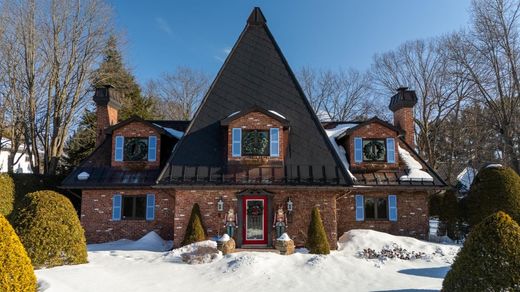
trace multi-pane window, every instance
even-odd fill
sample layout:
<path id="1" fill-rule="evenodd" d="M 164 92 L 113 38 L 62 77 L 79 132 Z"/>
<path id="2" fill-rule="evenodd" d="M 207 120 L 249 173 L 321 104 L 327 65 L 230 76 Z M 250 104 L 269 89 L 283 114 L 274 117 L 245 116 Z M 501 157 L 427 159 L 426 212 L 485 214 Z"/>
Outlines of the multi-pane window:
<path id="1" fill-rule="evenodd" d="M 381 197 L 377 198 L 373 197 L 366 197 L 360 194 L 355 196 L 355 215 L 356 221 L 373 220 L 382 220 L 397 221 L 398 218 L 397 213 L 397 199 L 396 195 L 389 195 L 386 197 Z"/>
<path id="2" fill-rule="evenodd" d="M 247 156 L 270 156 L 270 151 L 269 145 L 270 147 L 269 138 L 270 138 L 269 131 L 265 130 L 242 130 L 242 155 Z"/>
<path id="3" fill-rule="evenodd" d="M 146 196 L 122 196 L 122 220 L 140 220 L 145 219 L 146 215 L 146 206 L 147 208 L 146 200 Z"/>
<path id="4" fill-rule="evenodd" d="M 124 161 L 146 161 L 148 157 L 148 144 L 149 140 L 148 137 L 126 137 L 124 143 Z"/>
<path id="5" fill-rule="evenodd" d="M 396 163 L 396 147 L 394 138 L 378 139 L 371 138 L 367 139 L 359 137 L 354 137 L 354 159 L 355 163 L 370 162 L 379 162 Z"/>

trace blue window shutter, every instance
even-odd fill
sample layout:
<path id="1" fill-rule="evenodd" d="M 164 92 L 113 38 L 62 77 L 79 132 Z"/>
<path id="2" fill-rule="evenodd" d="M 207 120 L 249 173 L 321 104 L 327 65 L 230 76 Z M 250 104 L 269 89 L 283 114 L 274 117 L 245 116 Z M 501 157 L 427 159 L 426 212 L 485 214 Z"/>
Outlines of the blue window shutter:
<path id="1" fill-rule="evenodd" d="M 124 141 L 124 137 L 122 136 L 116 136 L 115 139 L 115 161 L 123 161 L 123 155 Z"/>
<path id="2" fill-rule="evenodd" d="M 386 139 L 387 157 L 387 163 L 395 163 L 395 142 L 394 138 L 388 138 Z"/>
<path id="3" fill-rule="evenodd" d="M 363 160 L 363 155 L 362 142 L 362 138 L 358 137 L 355 137 L 354 140 L 355 163 L 361 163 Z"/>
<path id="4" fill-rule="evenodd" d="M 242 129 L 240 128 L 233 128 L 232 131 L 232 157 L 240 157 L 241 155 L 241 145 L 242 133 Z"/>
<path id="5" fill-rule="evenodd" d="M 271 128 L 270 131 L 270 156 L 275 157 L 279 157 L 279 129 L 277 128 Z"/>
<path id="6" fill-rule="evenodd" d="M 113 221 L 117 221 L 121 220 L 121 212 L 122 196 L 119 194 L 115 194 L 113 197 L 112 215 L 112 219 Z"/>
<path id="7" fill-rule="evenodd" d="M 149 136 L 148 151 L 148 161 L 156 161 L 157 145 L 157 137 L 155 136 Z"/>
<path id="8" fill-rule="evenodd" d="M 388 196 L 389 208 L 389 220 L 392 221 L 397 221 L 397 200 L 396 195 L 390 195 Z"/>
<path id="9" fill-rule="evenodd" d="M 363 195 L 357 195 L 355 196 L 356 210 L 356 221 L 363 221 L 364 219 L 364 199 Z"/>
<path id="10" fill-rule="evenodd" d="M 147 194 L 146 207 L 146 220 L 154 220 L 155 214 L 155 195 L 153 194 Z"/>

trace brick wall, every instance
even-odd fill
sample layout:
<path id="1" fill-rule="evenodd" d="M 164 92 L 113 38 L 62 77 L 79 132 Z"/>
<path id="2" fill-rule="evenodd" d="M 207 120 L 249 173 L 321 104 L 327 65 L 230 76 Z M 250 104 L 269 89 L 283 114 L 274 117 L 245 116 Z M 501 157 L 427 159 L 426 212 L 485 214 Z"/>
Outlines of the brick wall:
<path id="1" fill-rule="evenodd" d="M 165 239 L 173 239 L 174 197 L 167 192 L 149 189 L 147 190 L 84 190 L 82 194 L 81 215 L 81 223 L 85 231 L 86 238 L 88 243 L 98 243 L 116 240 L 124 238 L 137 240 L 152 230 L 156 232 Z M 115 193 L 119 193 L 123 195 L 145 195 L 152 192 L 156 195 L 155 200 L 156 205 L 155 210 L 155 220 L 151 221 L 141 220 L 128 220 L 112 221 L 112 198 Z"/>
<path id="2" fill-rule="evenodd" d="M 397 207 L 398 219 L 395 223 L 387 220 L 377 220 L 355 221 L 355 194 L 361 194 L 367 197 L 377 198 L 382 197 L 387 198 L 389 192 L 379 191 L 374 192 L 357 192 L 339 198 L 337 204 L 338 228 L 338 234 L 340 237 L 343 233 L 352 229 L 371 229 L 396 235 L 412 236 L 421 239 L 426 239 L 428 234 L 429 225 L 428 208 L 428 192 L 393 192 L 397 197 Z"/>
<path id="3" fill-rule="evenodd" d="M 269 116 L 259 112 L 252 112 L 230 122 L 228 127 L 227 140 L 227 158 L 230 163 L 235 163 L 246 164 L 250 163 L 255 164 L 264 164 L 268 165 L 283 162 L 283 159 L 286 153 L 286 147 L 288 139 L 288 131 L 284 131 L 283 126 L 279 121 Z M 265 130 L 269 131 L 270 128 L 279 128 L 280 137 L 279 138 L 280 157 L 258 156 L 252 156 L 232 157 L 232 128 L 241 128 L 244 130 Z"/>
<path id="4" fill-rule="evenodd" d="M 371 171 L 369 170 L 386 169 L 397 169 L 399 166 L 399 158 L 397 148 L 397 141 L 398 143 L 397 133 L 393 130 L 386 127 L 376 122 L 369 124 L 364 126 L 354 131 L 341 141 L 340 141 L 345 148 L 349 154 L 349 159 L 352 163 L 350 165 L 352 169 L 357 170 L 357 169 Z M 385 140 L 386 144 L 386 138 L 394 138 L 396 142 L 395 150 L 396 156 L 396 163 L 390 164 L 383 162 L 370 163 L 364 162 L 358 163 L 354 163 L 355 159 L 354 154 L 354 137 L 360 137 L 364 139 L 368 139 L 373 138 Z"/>
<path id="5" fill-rule="evenodd" d="M 208 236 L 212 237 L 223 234 L 224 230 L 224 215 L 231 206 L 236 210 L 239 210 L 239 198 L 236 194 L 243 190 L 233 189 L 235 190 L 175 190 L 176 199 L 174 225 L 174 245 L 179 246 L 184 236 L 186 227 L 190 216 L 192 207 L 196 202 L 200 206 L 203 223 L 206 229 Z M 305 242 L 307 229 L 310 222 L 312 208 L 315 206 L 319 207 L 327 235 L 332 248 L 336 248 L 337 237 L 336 230 L 336 202 L 335 198 L 339 193 L 328 191 L 288 190 L 269 190 L 273 194 L 269 208 L 272 215 L 277 204 L 286 204 L 287 198 L 290 197 L 294 204 L 294 211 L 292 217 L 292 222 L 289 222 L 287 232 L 294 241 L 297 246 L 303 246 Z M 275 235 L 272 225 L 272 218 L 268 218 L 269 220 L 268 227 L 269 235 L 273 240 Z M 216 204 L 221 197 L 224 202 L 224 212 L 218 212 Z M 239 229 L 236 237 L 241 237 Z M 242 221 L 239 214 L 239 222 L 243 222 Z M 240 238 L 237 242 L 241 242 Z"/>
<path id="6" fill-rule="evenodd" d="M 154 169 L 159 168 L 160 164 L 161 146 L 161 136 L 159 132 L 155 129 L 143 123 L 139 122 L 133 122 L 117 129 L 113 131 L 112 138 L 112 153 L 111 166 L 120 168 L 129 169 L 136 169 L 140 170 L 147 169 Z M 152 162 L 146 161 L 114 161 L 115 145 L 115 136 L 124 136 L 125 138 L 140 137 L 147 138 L 150 136 L 157 136 L 157 151 L 156 160 Z"/>
<path id="7" fill-rule="evenodd" d="M 405 140 L 410 146 L 414 147 L 415 143 L 414 135 L 416 130 L 414 128 L 415 126 L 413 108 L 402 108 L 394 112 L 394 125 L 401 128 L 405 131 Z"/>

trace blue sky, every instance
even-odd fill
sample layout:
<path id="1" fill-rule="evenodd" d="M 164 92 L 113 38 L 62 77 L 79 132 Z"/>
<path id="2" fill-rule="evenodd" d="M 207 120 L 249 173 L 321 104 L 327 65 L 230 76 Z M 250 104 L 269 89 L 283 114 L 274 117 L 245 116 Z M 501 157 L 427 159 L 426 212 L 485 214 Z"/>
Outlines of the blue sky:
<path id="1" fill-rule="evenodd" d="M 438 36 L 460 29 L 468 25 L 470 0 L 370 0 L 348 1 L 344 0 L 324 1 L 297 0 L 277 1 L 227 0 L 217 1 L 178 1 L 158 0 L 152 1 L 132 0 L 109 0 L 113 7 L 116 26 L 123 35 L 126 43 L 123 49 L 125 61 L 142 84 L 166 71 L 174 71 L 177 66 L 188 66 L 214 76 L 244 27 L 247 18 L 254 6 L 261 7 L 270 29 L 295 72 L 304 65 L 321 69 L 355 68 L 362 70 L 369 68 L 374 54 L 390 50 L 408 40 Z"/>

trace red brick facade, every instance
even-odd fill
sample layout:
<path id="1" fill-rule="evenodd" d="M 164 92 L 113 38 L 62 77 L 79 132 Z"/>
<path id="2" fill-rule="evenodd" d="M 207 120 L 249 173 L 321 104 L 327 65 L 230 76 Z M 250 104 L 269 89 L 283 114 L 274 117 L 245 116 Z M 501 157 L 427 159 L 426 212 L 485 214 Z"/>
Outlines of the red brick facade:
<path id="1" fill-rule="evenodd" d="M 406 107 L 399 109 L 394 112 L 394 125 L 395 125 L 405 131 L 405 140 L 407 144 L 413 147 L 415 146 L 415 137 L 414 139 L 415 131 L 414 127 L 415 125 L 414 119 L 413 108 L 411 107 Z"/>
<path id="2" fill-rule="evenodd" d="M 96 125 L 98 130 L 96 144 L 97 145 L 101 144 L 105 136 L 104 130 L 110 126 L 117 124 L 118 120 L 118 110 L 109 104 L 105 105 L 98 105 L 96 108 Z"/>
<path id="3" fill-rule="evenodd" d="M 140 122 L 134 122 L 121 127 L 114 130 L 112 134 L 112 153 L 111 166 L 114 167 L 128 169 L 156 169 L 160 167 L 161 147 L 161 135 L 157 130 L 150 126 Z M 157 136 L 157 152 L 155 161 L 115 161 L 114 157 L 115 149 L 115 142 L 116 136 L 122 136 L 126 138 L 130 138 L 137 137 L 147 138 L 150 136 Z"/>
<path id="4" fill-rule="evenodd" d="M 160 190 L 156 189 L 136 190 L 84 190 L 81 213 L 81 222 L 85 229 L 88 243 L 105 242 L 124 238 L 137 239 L 153 230 L 166 239 L 174 239 L 174 246 L 179 246 L 183 238 L 193 205 L 198 202 L 201 210 L 202 220 L 209 238 L 221 235 L 225 232 L 224 223 L 225 212 L 231 207 L 238 212 L 239 227 L 235 236 L 240 246 L 243 228 L 239 204 L 243 198 L 239 194 L 245 189 L 170 189 Z M 294 204 L 294 211 L 289 216 L 287 232 L 298 246 L 304 246 L 312 208 L 315 206 L 319 207 L 328 238 L 332 248 L 336 248 L 337 238 L 347 231 L 353 229 L 371 229 L 398 235 L 412 236 L 423 239 L 428 235 L 428 194 L 424 192 L 391 192 L 397 195 L 398 219 L 395 223 L 385 220 L 375 220 L 355 221 L 355 194 L 362 194 L 367 197 L 386 197 L 389 193 L 385 191 L 357 192 L 350 190 L 333 189 L 325 190 L 321 189 L 283 188 L 281 189 L 269 189 L 267 194 L 269 198 L 268 209 L 268 230 L 271 243 L 275 236 L 272 221 L 275 208 L 280 204 L 285 206 L 289 197 Z M 150 193 L 156 194 L 155 221 L 140 220 L 130 220 L 112 221 L 112 196 L 117 193 L 128 195 L 142 195 Z M 222 198 L 224 202 L 224 212 L 217 211 L 217 201 Z"/>

